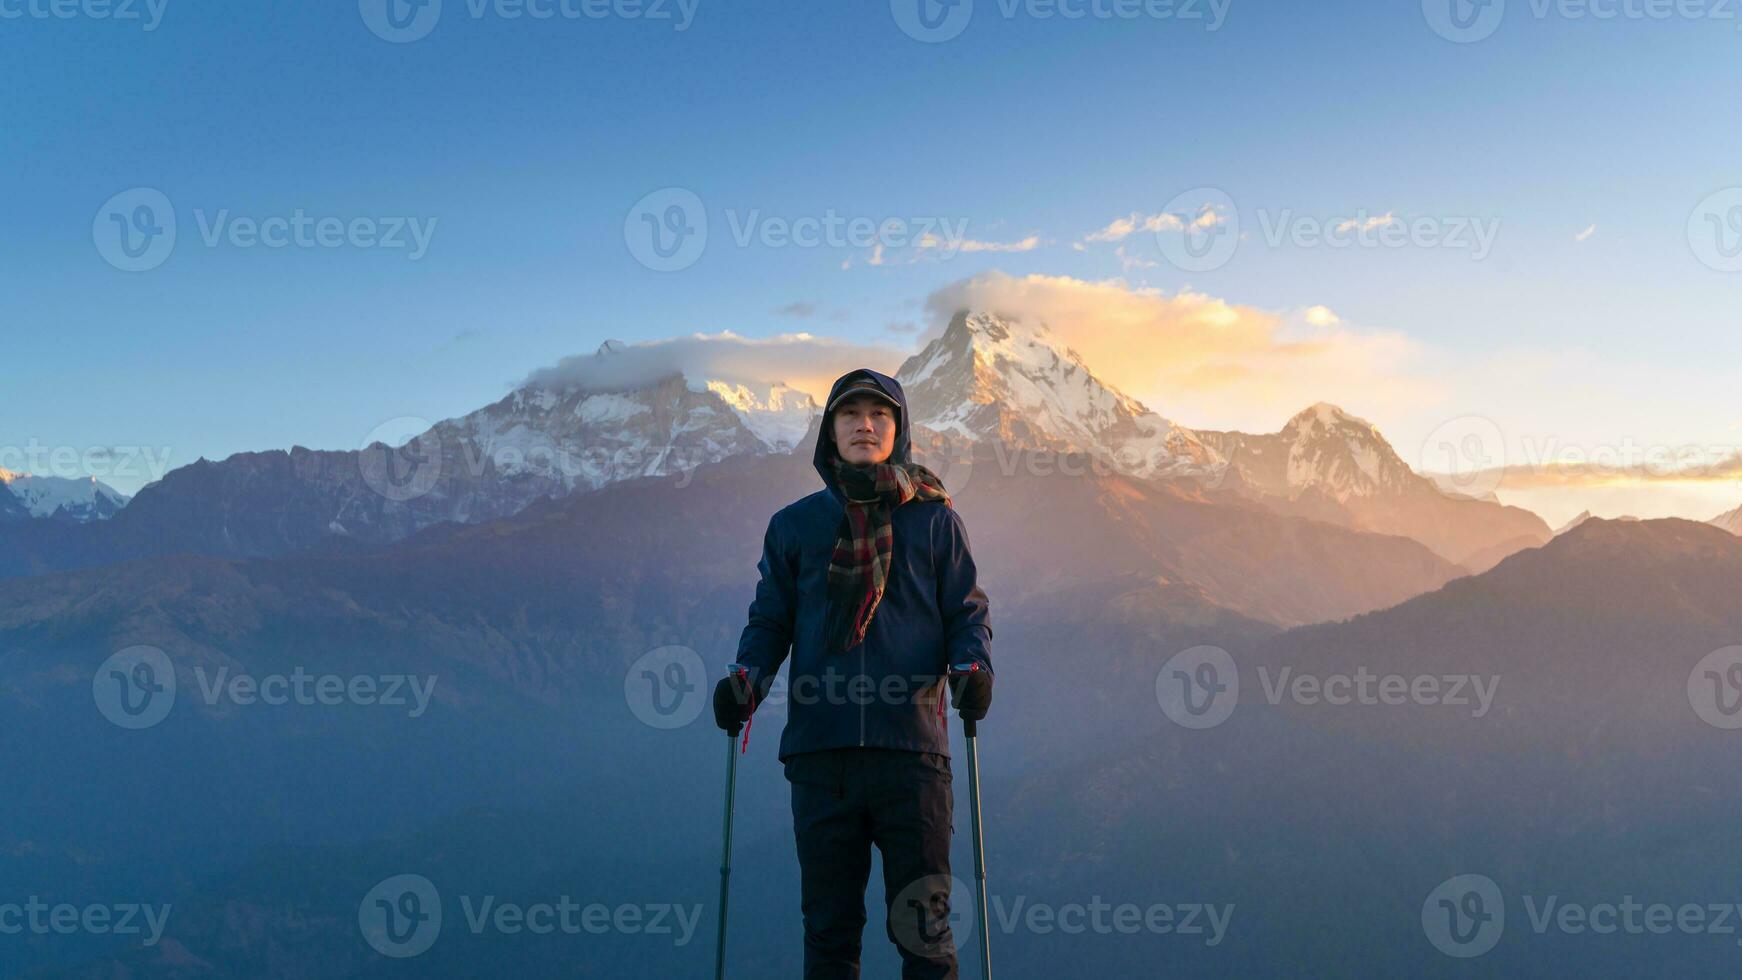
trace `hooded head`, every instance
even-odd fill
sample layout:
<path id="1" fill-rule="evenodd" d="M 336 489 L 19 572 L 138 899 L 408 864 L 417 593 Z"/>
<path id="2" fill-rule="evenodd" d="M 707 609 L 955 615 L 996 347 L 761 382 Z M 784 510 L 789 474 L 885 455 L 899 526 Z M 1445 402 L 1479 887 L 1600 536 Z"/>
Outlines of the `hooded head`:
<path id="1" fill-rule="evenodd" d="M 821 420 L 813 461 L 826 486 L 838 499 L 845 500 L 845 495 L 838 486 L 833 473 L 833 462 L 839 455 L 834 436 L 834 406 L 846 390 L 857 385 L 871 384 L 878 391 L 895 402 L 897 428 L 893 450 L 887 463 L 906 463 L 910 461 L 911 438 L 907 418 L 907 405 L 902 387 L 894 378 L 867 368 L 849 371 L 835 382 L 824 404 L 827 408 Z"/>

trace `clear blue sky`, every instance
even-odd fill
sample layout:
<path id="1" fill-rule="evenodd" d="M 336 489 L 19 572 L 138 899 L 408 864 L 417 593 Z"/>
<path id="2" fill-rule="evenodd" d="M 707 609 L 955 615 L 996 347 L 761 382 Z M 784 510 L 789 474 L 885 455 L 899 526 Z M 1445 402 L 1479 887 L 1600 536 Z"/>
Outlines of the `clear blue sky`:
<path id="1" fill-rule="evenodd" d="M 8 368 L 0 444 L 172 446 L 176 462 L 294 444 L 351 449 L 380 420 L 461 414 L 498 397 L 530 370 L 614 337 L 630 341 L 727 328 L 752 337 L 797 330 L 907 344 L 885 324 L 924 319 L 919 303 L 935 288 L 988 269 L 1101 278 L 1120 275 L 1170 292 L 1187 286 L 1268 310 L 1324 302 L 1349 322 L 1399 331 L 1444 351 L 1476 353 L 1504 344 L 1592 350 L 1661 367 L 1736 362 L 1742 275 L 1718 273 L 1691 258 L 1685 223 L 1697 201 L 1742 179 L 1742 33 L 1736 20 L 1536 16 L 1529 0 L 1512 0 L 1491 38 L 1457 45 L 1430 30 L 1421 5 L 1233 0 L 1219 29 L 1179 18 L 1041 18 L 982 0 L 959 38 L 922 44 L 899 29 L 890 5 L 701 0 L 687 29 L 643 18 L 512 19 L 450 0 L 427 37 L 396 45 L 373 34 L 355 2 L 264 4 L 168 0 L 159 25 L 30 15 L 48 0 L 2 0 L 0 25 L 1 333 Z M 1482 262 L 1423 248 L 1377 252 L 1249 247 L 1225 267 L 1191 275 L 1163 266 L 1126 272 L 1107 248 L 1070 249 L 1081 235 L 1203 184 L 1226 189 L 1241 206 L 1328 216 L 1367 212 L 1489 215 L 1503 222 L 1494 253 Z M 1044 240 L 1035 250 L 870 267 L 861 248 L 734 247 L 724 211 L 773 215 L 948 216 L 985 241 Z M 434 219 L 428 254 L 413 262 L 404 250 L 205 247 L 194 212 L 265 219 L 302 210 L 312 217 Z M 663 274 L 639 265 L 624 244 L 624 217 L 643 194 L 669 185 L 694 190 L 710 213 L 710 246 L 689 269 Z M 139 186 L 162 191 L 176 208 L 178 241 L 167 262 L 145 273 L 118 272 L 93 244 L 93 220 L 110 196 Z M 821 311 L 807 320 L 773 312 L 801 300 Z"/>

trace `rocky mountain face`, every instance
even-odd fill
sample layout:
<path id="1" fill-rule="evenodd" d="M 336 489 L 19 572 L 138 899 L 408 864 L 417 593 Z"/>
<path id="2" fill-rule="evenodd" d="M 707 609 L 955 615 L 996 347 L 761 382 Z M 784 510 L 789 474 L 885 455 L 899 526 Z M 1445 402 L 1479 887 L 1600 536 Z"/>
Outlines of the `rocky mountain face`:
<path id="1" fill-rule="evenodd" d="M 536 500 L 588 491 L 623 480 L 680 473 L 726 457 L 790 452 L 819 414 L 810 396 L 779 384 L 752 385 L 718 379 L 691 379 L 675 374 L 633 389 L 609 391 L 531 384 L 467 416 L 440 422 L 398 447 L 377 443 L 357 451 L 292 450 L 240 453 L 219 461 L 200 460 L 143 489 L 127 507 L 99 528 L 49 528 L 24 525 L 0 527 L 0 576 L 21 575 L 162 554 L 189 553 L 231 557 L 259 557 L 316 549 L 379 547 L 441 522 L 477 523 L 514 514 Z M 623 346 L 608 341 L 593 356 L 602 360 L 619 353 Z"/>
<path id="2" fill-rule="evenodd" d="M 1709 523 L 1736 534 L 1742 534 L 1742 506 L 1724 513 L 1712 519 Z"/>
<path id="3" fill-rule="evenodd" d="M 169 553 L 249 556 L 380 547 L 441 522 L 473 524 L 512 515 L 537 500 L 593 491 L 628 479 L 679 474 L 729 457 L 807 454 L 821 413 L 812 397 L 784 385 L 669 375 L 631 388 L 534 382 L 471 414 L 435 424 L 402 446 L 375 444 L 359 451 L 292 450 L 244 453 L 180 468 L 144 490 L 111 520 L 92 526 L 46 528 L 12 521 L 0 526 L 0 577 Z M 909 395 L 916 455 L 941 471 L 979 456 L 1007 469 L 1019 452 L 1047 466 L 1073 456 L 1097 473 L 1175 484 L 1213 500 L 1243 496 L 1278 513 L 1417 540 L 1446 560 L 1475 571 L 1549 538 L 1547 526 L 1526 511 L 1442 492 L 1406 464 L 1372 425 L 1328 404 L 1313 405 L 1274 434 L 1198 431 L 1178 426 L 1097 377 L 1040 321 L 966 310 L 896 372 Z M 603 377 L 624 345 L 607 341 L 593 356 Z"/>
<path id="4" fill-rule="evenodd" d="M 904 363 L 896 375 L 908 392 L 918 452 L 927 458 L 964 459 L 977 447 L 995 454 L 1021 450 L 1080 454 L 1104 471 L 1137 477 L 1182 480 L 1210 491 L 1227 489 L 1281 513 L 1418 540 L 1449 561 L 1478 572 L 1523 548 L 1538 546 L 1551 536 L 1545 524 L 1529 511 L 1445 492 L 1410 468 L 1372 424 L 1325 402 L 1298 413 L 1276 434 L 1191 429 L 1172 423 L 1133 398 L 1098 380 L 1079 356 L 1038 320 L 965 310 L 954 317 L 942 335 Z"/>
<path id="5" fill-rule="evenodd" d="M 1402 535 L 1422 542 L 1442 557 L 1473 571 L 1484 571 L 1508 555 L 1546 542 L 1552 535 L 1545 522 L 1527 510 L 1446 492 L 1410 468 L 1372 424 L 1324 402 L 1297 413 L 1278 433 L 1259 435 L 1231 432 L 1199 431 L 1200 440 L 1224 456 L 1235 477 L 1224 483 L 1280 510 L 1378 533 Z"/>

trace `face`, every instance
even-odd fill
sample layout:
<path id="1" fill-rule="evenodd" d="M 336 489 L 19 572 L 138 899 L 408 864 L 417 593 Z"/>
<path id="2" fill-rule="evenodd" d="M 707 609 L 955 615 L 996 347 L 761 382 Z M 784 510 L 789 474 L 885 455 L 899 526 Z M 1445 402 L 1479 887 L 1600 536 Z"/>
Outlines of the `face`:
<path id="1" fill-rule="evenodd" d="M 838 453 L 848 464 L 865 465 L 885 462 L 891 457 L 895 444 L 897 425 L 895 408 L 884 400 L 868 395 L 856 395 L 842 402 L 833 412 L 833 433 Z"/>

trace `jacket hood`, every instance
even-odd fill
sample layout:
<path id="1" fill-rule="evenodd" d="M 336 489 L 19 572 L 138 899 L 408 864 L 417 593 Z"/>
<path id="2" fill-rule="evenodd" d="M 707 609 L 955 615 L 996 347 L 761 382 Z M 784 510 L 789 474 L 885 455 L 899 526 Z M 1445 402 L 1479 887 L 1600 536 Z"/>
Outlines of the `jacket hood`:
<path id="1" fill-rule="evenodd" d="M 850 382 L 861 379 L 870 379 L 898 404 L 896 439 L 889 463 L 906 463 L 910 461 L 911 436 L 908 421 L 908 409 L 903 388 L 895 378 L 867 368 L 861 368 L 848 372 L 835 382 L 824 404 L 830 404 Z M 832 461 L 838 454 L 832 430 L 832 411 L 824 414 L 820 422 L 820 429 L 813 456 L 813 464 L 829 490 L 844 506 L 846 498 L 833 474 Z"/>

